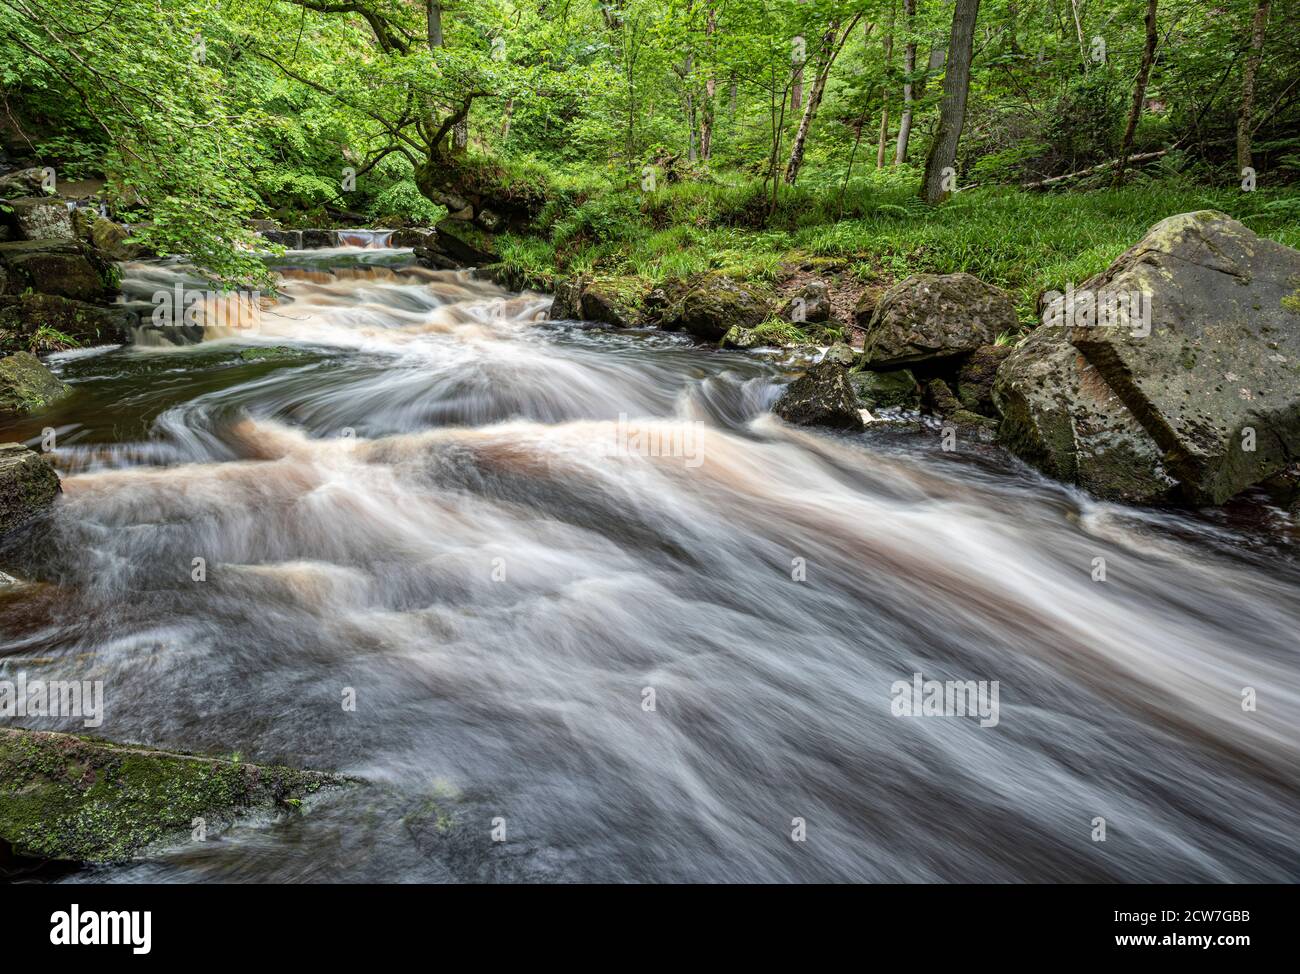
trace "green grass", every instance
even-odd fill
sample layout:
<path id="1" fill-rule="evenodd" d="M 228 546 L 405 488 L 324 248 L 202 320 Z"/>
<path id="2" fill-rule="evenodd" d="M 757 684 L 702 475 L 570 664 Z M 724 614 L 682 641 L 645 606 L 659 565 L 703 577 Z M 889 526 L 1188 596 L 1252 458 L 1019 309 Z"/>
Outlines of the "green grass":
<path id="1" fill-rule="evenodd" d="M 967 272 L 1014 292 L 1023 321 L 1032 322 L 1038 293 L 1084 280 L 1101 271 L 1161 219 L 1180 212 L 1217 208 L 1241 220 L 1257 232 L 1292 247 L 1300 247 L 1300 194 L 1210 188 L 1179 179 L 1137 181 L 1122 189 L 1035 193 L 1008 187 L 977 188 L 957 194 L 941 206 L 927 207 L 917 199 L 917 172 L 907 168 L 855 177 L 842 193 L 838 180 L 813 178 L 795 188 L 786 188 L 774 213 L 761 182 L 744 180 L 677 183 L 643 194 L 637 186 L 608 184 L 602 193 L 591 187 L 553 199 L 539 223 L 550 239 L 509 237 L 500 242 L 504 262 L 535 279 L 578 272 L 634 275 L 653 282 L 715 270 L 740 278 L 773 281 L 786 265 L 817 257 L 844 259 L 858 280 L 885 284 L 915 272 Z"/>

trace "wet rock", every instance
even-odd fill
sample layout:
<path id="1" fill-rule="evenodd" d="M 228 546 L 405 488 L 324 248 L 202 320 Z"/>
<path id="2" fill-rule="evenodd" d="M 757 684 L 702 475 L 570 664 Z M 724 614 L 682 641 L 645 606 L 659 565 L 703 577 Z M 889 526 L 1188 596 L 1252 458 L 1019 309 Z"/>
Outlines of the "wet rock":
<path id="1" fill-rule="evenodd" d="M 21 238 L 27 240 L 40 240 L 66 238 L 74 236 L 71 214 L 65 201 L 56 197 L 30 197 L 13 201 L 9 205 L 12 212 L 10 217 Z"/>
<path id="2" fill-rule="evenodd" d="M 81 862 L 125 862 L 154 843 L 190 840 L 194 818 L 203 818 L 210 837 L 242 815 L 259 809 L 294 814 L 304 799 L 321 790 L 348 784 L 348 780 L 337 775 L 131 746 L 67 734 L 0 728 L 0 836 L 19 856 Z"/>
<path id="3" fill-rule="evenodd" d="M 1167 458 L 1169 472 L 1180 481 L 1185 498 L 1194 503 L 1219 503 L 1284 469 L 1300 452 L 1300 252 L 1261 237 L 1222 213 L 1205 211 L 1172 216 L 1153 227 L 1142 240 L 1081 289 L 1097 295 L 1149 295 L 1149 322 L 1127 320 L 1072 328 L 1071 339 L 1156 442 Z"/>
<path id="4" fill-rule="evenodd" d="M 803 426 L 819 426 L 856 431 L 864 428 L 861 409 L 845 368 L 833 362 L 819 362 L 789 385 L 772 410 L 786 422 Z"/>
<path id="5" fill-rule="evenodd" d="M 1001 364 L 1014 349 L 1011 345 L 989 345 L 976 349 L 962 363 L 957 374 L 957 395 L 963 408 L 982 415 L 991 416 L 996 412 L 992 399 L 992 387 Z"/>
<path id="6" fill-rule="evenodd" d="M 554 289 L 554 297 L 548 316 L 552 320 L 581 320 L 582 311 L 581 306 L 582 293 L 590 279 L 585 274 L 576 277 L 557 280 Z"/>
<path id="7" fill-rule="evenodd" d="M 46 458 L 18 443 L 0 444 L 0 536 L 5 535 L 44 511 L 53 501 L 60 489 L 59 478 Z"/>
<path id="8" fill-rule="evenodd" d="M 4 287 L 7 294 L 19 293 L 28 289 L 78 300 L 91 301 L 102 299 L 116 290 L 116 273 L 111 264 L 69 237 L 65 240 L 43 240 L 0 243 L 0 266 L 4 267 Z"/>
<path id="9" fill-rule="evenodd" d="M 389 246 L 397 248 L 424 246 L 436 232 L 431 228 L 415 227 L 413 228 L 401 228 L 394 231 L 389 239 Z"/>
<path id="10" fill-rule="evenodd" d="M 21 351 L 0 359 L 0 415 L 11 414 L 24 415 L 41 411 L 65 395 L 69 390 L 31 352 Z"/>
<path id="11" fill-rule="evenodd" d="M 298 230 L 269 229 L 260 231 L 261 235 L 267 242 L 283 246 L 291 250 L 303 250 L 302 231 Z"/>
<path id="12" fill-rule="evenodd" d="M 892 369 L 970 353 L 982 346 L 994 344 L 999 334 L 1017 327 L 1014 303 L 1006 292 L 965 273 L 943 275 L 925 274 L 913 275 L 886 291 L 881 297 L 865 330 L 864 350 L 867 367 L 873 369 Z"/>
<path id="13" fill-rule="evenodd" d="M 755 328 L 771 316 L 773 303 L 770 293 L 759 285 L 737 282 L 728 277 L 719 275 L 702 275 L 690 280 L 684 288 L 682 295 L 663 317 L 662 325 L 667 330 L 682 330 L 704 342 L 718 343 L 732 327 Z"/>
<path id="14" fill-rule="evenodd" d="M 328 229 L 313 229 L 301 229 L 301 249 L 323 249 L 338 246 L 338 235 L 336 231 Z"/>
<path id="15" fill-rule="evenodd" d="M 874 372 L 865 370 L 851 373 L 850 382 L 863 405 L 870 410 L 881 410 L 891 408 L 914 410 L 919 408 L 921 391 L 915 376 L 910 370 L 899 370 Z"/>
<path id="16" fill-rule="evenodd" d="M 747 350 L 763 347 L 764 343 L 762 338 L 756 330 L 735 326 L 728 330 L 718 344 L 724 349 Z"/>
<path id="17" fill-rule="evenodd" d="M 498 262 L 499 257 L 491 234 L 466 223 L 445 219 L 438 224 L 432 237 L 428 237 L 414 249 L 415 256 L 423 265 L 439 269 L 450 269 L 482 266 Z"/>
<path id="18" fill-rule="evenodd" d="M 100 305 L 52 295 L 31 292 L 18 295 L 0 296 L 0 352 L 6 353 L 20 350 L 45 349 L 122 343 L 128 340 L 129 333 L 139 322 L 138 314 L 122 304 Z"/>
<path id="19" fill-rule="evenodd" d="M 1099 373 L 1069 341 L 1064 328 L 1043 326 L 1035 330 L 1024 343 L 1010 353 L 999 368 L 991 395 L 1001 417 L 997 437 L 1012 452 L 1050 476 L 1081 486 L 1101 498 L 1148 504 L 1166 499 L 1176 485 L 1165 466 L 1160 448 L 1129 411 Z"/>
<path id="20" fill-rule="evenodd" d="M 957 426 L 978 428 L 992 433 L 998 427 L 995 420 L 975 413 L 965 408 L 943 378 L 931 378 L 924 385 L 923 403 L 933 414 Z"/>

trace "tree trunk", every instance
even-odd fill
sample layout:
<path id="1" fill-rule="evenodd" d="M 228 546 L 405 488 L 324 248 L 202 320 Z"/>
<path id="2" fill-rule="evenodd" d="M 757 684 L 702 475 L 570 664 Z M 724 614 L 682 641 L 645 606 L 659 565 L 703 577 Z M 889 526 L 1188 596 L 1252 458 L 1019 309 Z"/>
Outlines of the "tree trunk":
<path id="1" fill-rule="evenodd" d="M 702 109 L 702 118 L 700 148 L 701 159 L 706 162 L 711 158 L 716 90 L 716 79 L 713 72 L 714 54 L 711 44 L 716 28 L 716 15 L 711 3 L 707 9 L 705 32 L 708 43 L 709 62 L 708 69 L 709 73 L 705 85 L 705 97 Z"/>
<path id="2" fill-rule="evenodd" d="M 501 130 L 501 141 L 504 143 L 507 139 L 510 131 L 514 106 L 514 98 L 509 98 L 506 102 Z"/>
<path id="3" fill-rule="evenodd" d="M 889 91 L 890 77 L 893 48 L 893 28 L 895 20 L 896 4 L 891 4 L 888 33 L 884 36 L 884 76 L 881 87 L 881 124 L 878 139 L 876 169 L 884 168 L 889 127 Z"/>
<path id="4" fill-rule="evenodd" d="M 1141 64 L 1135 83 L 1131 107 L 1119 152 L 1119 158 L 1113 185 L 1118 188 L 1123 182 L 1128 155 L 1142 110 L 1147 86 L 1157 43 L 1156 18 L 1158 0 L 1148 0 L 1145 19 L 1146 39 Z"/>
<path id="5" fill-rule="evenodd" d="M 1242 93 L 1237 122 L 1236 144 L 1238 174 L 1252 166 L 1251 129 L 1256 76 L 1261 59 L 1266 26 L 1270 10 L 1270 0 L 1259 0 L 1254 16 L 1250 44 L 1250 52 L 1243 72 Z"/>
<path id="6" fill-rule="evenodd" d="M 427 0 L 426 8 L 427 16 L 427 40 L 430 50 L 443 47 L 444 41 L 441 20 L 441 5 L 440 0 Z"/>
<path id="7" fill-rule="evenodd" d="M 839 21 L 832 21 L 824 35 L 813 85 L 796 134 L 784 178 L 787 184 L 792 185 L 796 182 L 803 160 L 810 128 L 822 99 L 830 70 L 839 52 L 857 20 L 856 16 L 845 30 L 843 38 L 839 37 Z"/>
<path id="8" fill-rule="evenodd" d="M 904 105 L 900 119 L 895 155 L 895 165 L 901 165 L 907 162 L 914 101 L 915 97 L 913 77 L 916 67 L 916 59 L 917 47 L 914 33 L 916 5 L 916 0 L 904 0 L 904 10 L 906 23 L 907 39 L 904 49 L 904 72 L 903 99 Z"/>
<path id="9" fill-rule="evenodd" d="M 796 60 L 793 67 L 791 90 L 791 103 L 792 111 L 799 111 L 803 106 L 803 60 Z"/>
<path id="10" fill-rule="evenodd" d="M 1088 72 L 1088 59 L 1086 46 L 1084 38 L 1081 15 L 1079 5 L 1079 0 L 1071 0 L 1071 7 L 1076 28 L 1077 35 L 1081 58 L 1085 74 Z"/>
<path id="11" fill-rule="evenodd" d="M 973 47 L 974 30 L 979 8 L 979 0 L 955 0 L 943 94 L 938 125 L 931 143 L 921 190 L 921 198 L 928 203 L 939 203 L 950 194 L 945 185 L 945 170 L 954 167 L 961 133 L 964 123 L 965 109 L 969 86 Z"/>

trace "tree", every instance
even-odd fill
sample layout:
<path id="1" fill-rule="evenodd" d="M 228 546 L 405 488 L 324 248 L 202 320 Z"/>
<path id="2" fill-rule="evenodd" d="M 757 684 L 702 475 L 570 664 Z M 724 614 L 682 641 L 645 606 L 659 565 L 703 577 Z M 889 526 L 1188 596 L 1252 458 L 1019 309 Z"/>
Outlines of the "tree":
<path id="1" fill-rule="evenodd" d="M 1265 32 L 1270 10 L 1270 0 L 1259 0 L 1255 11 L 1250 38 L 1250 48 L 1243 74 L 1242 89 L 1236 129 L 1236 144 L 1237 170 L 1239 174 L 1252 165 L 1251 131 L 1256 78 L 1262 55 Z"/>
<path id="2" fill-rule="evenodd" d="M 803 160 L 810 129 L 822 100 L 831 68 L 861 15 L 854 16 L 841 34 L 838 21 L 832 20 L 822 38 L 818 56 L 818 65 L 811 91 L 792 145 L 791 154 L 785 171 L 785 182 L 790 186 L 796 182 Z"/>
<path id="3" fill-rule="evenodd" d="M 916 0 L 903 0 L 907 40 L 904 47 L 904 68 L 903 105 L 896 142 L 895 165 L 900 165 L 907 162 L 915 96 L 914 81 L 917 48 L 915 34 Z"/>
<path id="4" fill-rule="evenodd" d="M 946 186 L 950 177 L 955 178 L 955 165 L 958 145 L 964 124 L 973 53 L 973 41 L 980 0 L 955 0 L 940 116 L 927 159 L 920 198 L 931 204 L 943 201 L 951 192 Z"/>
<path id="5" fill-rule="evenodd" d="M 1135 83 L 1132 102 L 1124 134 L 1121 142 L 1114 182 L 1117 188 L 1122 185 L 1128 156 L 1142 110 L 1149 77 L 1157 44 L 1156 17 L 1158 0 L 1147 0 L 1145 23 L 1146 37 L 1141 63 Z"/>
<path id="6" fill-rule="evenodd" d="M 895 15 L 897 6 L 891 3 L 889 19 L 889 28 L 884 38 L 884 50 L 883 54 L 884 74 L 880 89 L 881 107 L 881 121 L 877 149 L 877 169 L 884 168 L 889 127 L 889 90 L 891 81 Z"/>

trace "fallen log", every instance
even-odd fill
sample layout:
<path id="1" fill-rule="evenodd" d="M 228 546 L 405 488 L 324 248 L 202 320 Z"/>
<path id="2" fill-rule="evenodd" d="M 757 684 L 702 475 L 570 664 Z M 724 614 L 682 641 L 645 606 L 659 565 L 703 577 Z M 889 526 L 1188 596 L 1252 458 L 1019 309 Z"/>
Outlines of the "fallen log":
<path id="1" fill-rule="evenodd" d="M 1094 175 L 1102 172 L 1120 163 L 1118 158 L 1078 171 L 1022 184 L 1021 189 L 1042 189 L 1069 180 Z M 1173 147 L 1164 149 L 1153 152 L 1134 154 L 1127 157 L 1126 165 L 1139 164 L 1155 160 L 1169 153 Z"/>

